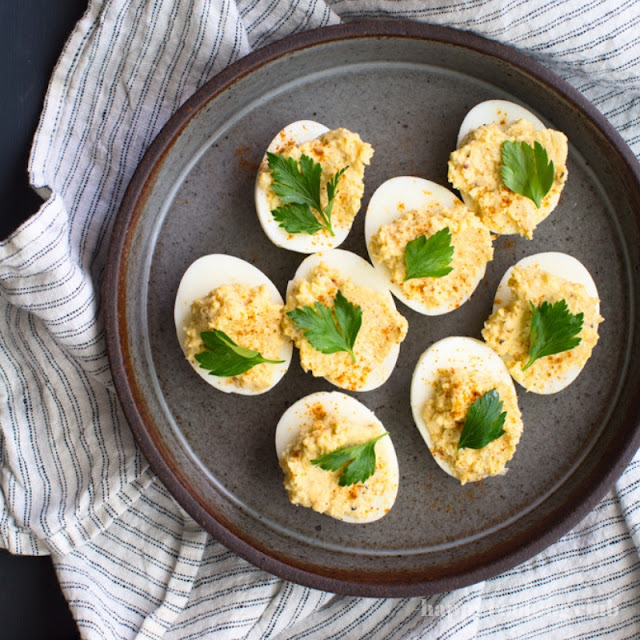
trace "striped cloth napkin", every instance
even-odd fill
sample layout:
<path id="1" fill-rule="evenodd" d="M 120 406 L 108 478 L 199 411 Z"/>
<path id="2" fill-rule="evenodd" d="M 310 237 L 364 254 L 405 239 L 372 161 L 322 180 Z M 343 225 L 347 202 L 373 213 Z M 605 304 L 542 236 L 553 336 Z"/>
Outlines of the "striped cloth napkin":
<path id="1" fill-rule="evenodd" d="M 403 18 L 463 28 L 516 47 L 568 80 L 607 116 L 636 154 L 640 154 L 640 0 L 515 0 L 438 0 L 404 2 L 353 0 L 93 0 L 69 39 L 51 81 L 29 164 L 31 182 L 46 199 L 40 210 L 0 247 L 0 303 L 1 545 L 18 554 L 51 554 L 63 590 L 84 638 L 456 638 L 543 638 L 640 637 L 640 456 L 636 458 L 595 510 L 563 539 L 526 563 L 494 579 L 456 591 L 424 598 L 386 600 L 336 596 L 283 581 L 248 564 L 207 535 L 177 504 L 151 472 L 137 448 L 115 396 L 106 354 L 100 295 L 111 228 L 128 181 L 153 137 L 181 103 L 215 74 L 254 49 L 295 32 L 349 20 Z"/>

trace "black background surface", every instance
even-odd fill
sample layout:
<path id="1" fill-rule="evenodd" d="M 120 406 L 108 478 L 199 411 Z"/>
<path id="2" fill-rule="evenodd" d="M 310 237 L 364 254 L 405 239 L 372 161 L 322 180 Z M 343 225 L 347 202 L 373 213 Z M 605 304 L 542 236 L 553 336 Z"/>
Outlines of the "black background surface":
<path id="1" fill-rule="evenodd" d="M 41 200 L 29 186 L 27 168 L 31 142 L 37 126 L 49 78 L 69 34 L 86 9 L 88 0 L 5 0 L 0 3 L 0 77 L 2 84 L 0 107 L 0 197 L 2 212 L 0 219 L 0 239 L 4 239 L 40 208 Z M 66 640 L 80 637 L 60 589 L 50 560 L 47 556 L 41 557 L 12 556 L 3 549 L 0 553 L 0 638 L 11 640 Z"/>

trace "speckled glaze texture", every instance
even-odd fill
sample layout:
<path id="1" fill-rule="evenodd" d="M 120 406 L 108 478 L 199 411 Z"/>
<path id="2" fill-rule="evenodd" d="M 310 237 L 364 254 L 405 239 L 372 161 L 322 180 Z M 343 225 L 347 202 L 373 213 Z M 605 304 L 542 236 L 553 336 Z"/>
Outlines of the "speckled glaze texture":
<path id="1" fill-rule="evenodd" d="M 420 595 L 455 588 L 495 575 L 532 556 L 563 534 L 593 507 L 620 474 L 638 446 L 638 362 L 638 317 L 640 172 L 633 154 L 591 105 L 553 74 L 509 49 L 468 34 L 418 24 L 380 23 L 350 25 L 306 33 L 258 51 L 213 79 L 176 114 L 147 153 L 127 192 L 114 231 L 105 296 L 109 352 L 117 389 L 130 424 L 151 465 L 186 510 L 224 544 L 265 569 L 298 582 L 336 592 L 374 596 Z M 375 154 L 366 174 L 363 207 L 343 248 L 367 257 L 363 236 L 364 209 L 372 193 L 384 180 L 399 175 L 416 175 L 447 185 L 447 160 L 463 117 L 476 102 L 499 97 L 522 103 L 569 138 L 569 179 L 557 209 L 535 232 L 533 241 L 514 236 L 498 238 L 486 276 L 469 302 L 450 315 L 424 317 L 397 303 L 410 325 L 395 372 L 381 389 L 355 395 L 377 415 L 393 437 L 401 473 L 398 500 L 389 514 L 375 523 L 354 526 L 288 504 L 274 450 L 274 427 L 284 410 L 303 395 L 333 387 L 302 372 L 296 355 L 284 379 L 266 395 L 247 397 L 221 394 L 194 375 L 176 340 L 172 317 L 174 297 L 183 272 L 198 256 L 226 252 L 252 262 L 269 276 L 282 293 L 303 256 L 274 247 L 264 235 L 255 214 L 252 193 L 256 170 L 268 143 L 281 127 L 297 119 L 315 119 L 331 128 L 348 127 L 374 146 Z M 541 251 L 563 251 L 580 259 L 590 271 L 600 290 L 603 317 L 600 342 L 581 376 L 565 392 L 545 397 L 518 391 L 525 431 L 507 474 L 463 487 L 435 464 L 412 420 L 409 399 L 410 378 L 419 355 L 435 341 L 450 335 L 479 336 L 504 270 L 524 256 Z"/>

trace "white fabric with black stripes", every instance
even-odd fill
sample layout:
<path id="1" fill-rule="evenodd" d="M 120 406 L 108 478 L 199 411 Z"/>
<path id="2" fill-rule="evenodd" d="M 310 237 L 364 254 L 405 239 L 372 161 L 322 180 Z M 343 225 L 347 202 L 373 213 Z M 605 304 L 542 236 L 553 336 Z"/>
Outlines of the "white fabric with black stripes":
<path id="1" fill-rule="evenodd" d="M 569 81 L 607 116 L 635 153 L 640 154 L 640 0 L 573 0 L 396 2 L 305 0 L 93 0 L 71 37 L 54 72 L 30 160 L 30 180 L 48 200 L 0 249 L 0 359 L 1 489 L 0 534 L 2 546 L 17 554 L 51 554 L 64 592 L 84 638 L 250 638 L 547 638 L 556 633 L 565 638 L 640 637 L 640 458 L 636 458 L 599 506 L 567 536 L 528 562 L 485 583 L 424 599 L 383 600 L 340 597 L 288 583 L 253 567 L 210 538 L 182 510 L 148 468 L 137 449 L 114 394 L 106 355 L 100 296 L 110 232 L 128 180 L 155 135 L 180 104 L 213 75 L 257 47 L 302 30 L 346 21 L 395 17 L 453 26 L 516 46 Z"/>

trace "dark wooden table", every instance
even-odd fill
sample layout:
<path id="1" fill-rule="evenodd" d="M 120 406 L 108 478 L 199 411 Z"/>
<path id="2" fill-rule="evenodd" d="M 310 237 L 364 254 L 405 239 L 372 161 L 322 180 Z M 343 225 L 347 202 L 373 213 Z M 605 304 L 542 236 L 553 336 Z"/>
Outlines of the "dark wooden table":
<path id="1" fill-rule="evenodd" d="M 0 59 L 0 75 L 2 86 L 0 105 L 0 193 L 3 213 L 0 217 L 0 239 L 4 239 L 39 208 L 41 200 L 28 186 L 27 163 L 32 139 L 36 129 L 50 75 L 67 38 L 74 25 L 86 9 L 88 0 L 6 0 L 0 3 L 0 38 L 2 55 Z M 28 557 L 14 556 L 0 550 L 0 637 L 12 640 L 66 640 L 80 637 L 67 605 L 60 591 L 49 557 Z"/>

